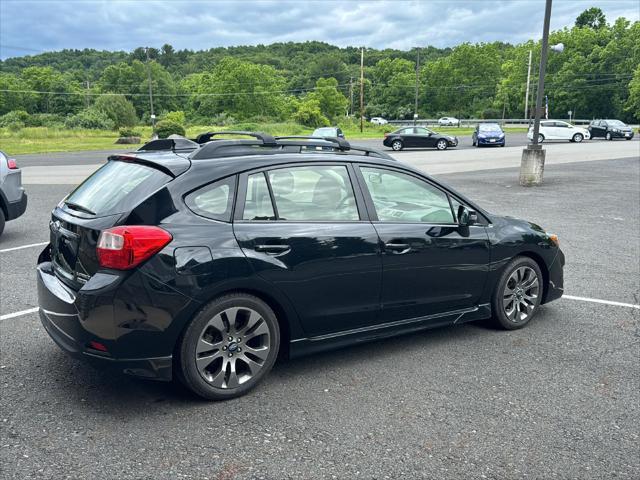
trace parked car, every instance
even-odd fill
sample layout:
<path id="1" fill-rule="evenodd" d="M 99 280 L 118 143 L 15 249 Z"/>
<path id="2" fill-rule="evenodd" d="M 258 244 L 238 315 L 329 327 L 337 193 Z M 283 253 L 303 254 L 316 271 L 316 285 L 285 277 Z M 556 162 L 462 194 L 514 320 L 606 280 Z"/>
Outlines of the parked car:
<path id="1" fill-rule="evenodd" d="M 588 128 L 591 138 L 603 137 L 607 140 L 612 140 L 615 138 L 623 138 L 630 141 L 634 135 L 632 128 L 619 120 L 595 120 L 590 123 Z"/>
<path id="2" fill-rule="evenodd" d="M 439 150 L 445 150 L 449 147 L 454 147 L 458 145 L 458 141 L 457 137 L 438 133 L 430 130 L 424 127 L 415 127 L 402 127 L 393 132 L 384 135 L 383 145 L 387 147 L 391 148 L 395 151 L 399 151 L 405 148 L 435 148 Z"/>
<path id="3" fill-rule="evenodd" d="M 384 125 L 388 124 L 388 121 L 385 119 L 381 117 L 372 117 L 370 120 L 371 123 L 377 125 Z"/>
<path id="4" fill-rule="evenodd" d="M 308 151 L 309 140 L 276 138 L 253 133 L 254 140 L 215 140 L 177 153 L 167 140 L 143 148 L 133 153 L 114 155 L 51 211 L 50 242 L 38 258 L 37 277 L 40 319 L 49 335 L 65 352 L 94 364 L 148 379 L 178 379 L 196 394 L 209 399 L 227 399 L 244 394 L 261 381 L 280 355 L 292 357 L 439 326 L 491 318 L 504 329 L 518 329 L 528 324 L 542 305 L 562 296 L 564 258 L 556 236 L 527 221 L 491 214 L 468 198 L 421 171 L 374 150 L 350 146 L 346 141 L 315 140 L 318 146 L 331 146 L 332 150 Z"/>
<path id="5" fill-rule="evenodd" d="M 590 134 L 587 129 L 575 126 L 567 122 L 555 120 L 544 120 L 540 122 L 538 142 L 541 143 L 547 140 L 567 140 L 578 143 L 590 138 Z M 530 127 L 527 135 L 529 140 L 533 140 L 533 127 Z"/>
<path id="6" fill-rule="evenodd" d="M 344 138 L 343 131 L 338 127 L 322 127 L 314 130 L 312 134 L 313 137 L 337 137 Z"/>
<path id="7" fill-rule="evenodd" d="M 505 147 L 505 133 L 502 128 L 498 123 L 490 123 L 481 123 L 476 126 L 472 135 L 472 145 L 479 147 L 482 145 L 491 145 Z"/>
<path id="8" fill-rule="evenodd" d="M 19 217 L 25 212 L 27 205 L 27 195 L 22 185 L 21 172 L 15 159 L 8 158 L 4 152 L 0 151 L 0 237 L 5 229 L 5 222 L 13 220 Z"/>
<path id="9" fill-rule="evenodd" d="M 457 126 L 460 124 L 460 120 L 454 117 L 443 117 L 438 120 L 438 124 L 441 126 Z"/>

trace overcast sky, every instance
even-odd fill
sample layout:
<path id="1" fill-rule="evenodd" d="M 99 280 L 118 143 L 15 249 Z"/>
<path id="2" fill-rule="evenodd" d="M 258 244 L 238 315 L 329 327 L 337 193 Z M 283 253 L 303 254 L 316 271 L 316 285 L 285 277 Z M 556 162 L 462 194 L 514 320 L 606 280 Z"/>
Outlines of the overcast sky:
<path id="1" fill-rule="evenodd" d="M 267 44 L 275 42 L 317 40 L 341 46 L 359 46 L 406 49 L 416 46 L 432 45 L 438 47 L 453 46 L 463 42 L 481 42 L 502 41 L 516 43 L 532 38 L 540 39 L 544 9 L 544 0 L 355 1 L 199 1 L 47 0 L 0 0 L 0 57 L 5 58 L 67 48 L 87 48 L 129 51 L 139 46 L 160 46 L 168 42 L 178 49 L 187 48 L 197 50 L 220 46 Z M 596 4 L 604 11 L 610 23 L 620 15 L 636 22 L 640 17 L 640 0 L 554 0 L 551 25 L 552 29 L 571 26 L 579 12 Z"/>

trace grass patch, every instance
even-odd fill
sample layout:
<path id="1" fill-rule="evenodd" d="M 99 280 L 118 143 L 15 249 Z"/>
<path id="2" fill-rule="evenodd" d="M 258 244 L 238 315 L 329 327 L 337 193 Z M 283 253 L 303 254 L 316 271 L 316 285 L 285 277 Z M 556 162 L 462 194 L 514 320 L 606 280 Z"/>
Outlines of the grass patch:
<path id="1" fill-rule="evenodd" d="M 119 134 L 113 131 L 93 130 L 80 130 L 39 127 L 28 127 L 14 132 L 6 128 L 0 128 L 0 149 L 10 155 L 37 153 L 64 152 L 91 150 L 135 150 L 137 145 L 120 145 L 114 144 Z M 278 123 L 258 123 L 246 122 L 222 127 L 210 126 L 192 126 L 187 128 L 187 137 L 194 138 L 197 134 L 209 131 L 232 130 L 261 131 L 274 135 L 310 135 L 314 129 L 297 124 L 284 122 Z M 354 121 L 340 125 L 344 132 L 347 139 L 355 141 L 359 139 L 382 139 L 385 132 L 392 131 L 400 127 L 393 125 L 378 126 L 366 123 L 363 133 L 359 132 L 359 126 Z M 462 128 L 448 127 L 446 128 L 431 128 L 439 132 L 459 136 L 472 134 L 473 128 Z M 142 133 L 142 143 L 152 136 L 152 130 L 150 126 L 134 128 Z M 527 128 L 507 128 L 507 133 L 526 132 Z"/>

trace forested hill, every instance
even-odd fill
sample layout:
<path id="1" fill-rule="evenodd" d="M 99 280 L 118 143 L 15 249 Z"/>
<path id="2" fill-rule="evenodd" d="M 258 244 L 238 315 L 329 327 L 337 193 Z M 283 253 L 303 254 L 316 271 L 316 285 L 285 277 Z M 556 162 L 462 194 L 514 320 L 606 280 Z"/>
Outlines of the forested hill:
<path id="1" fill-rule="evenodd" d="M 236 119 L 291 119 L 308 124 L 317 123 L 321 117 L 332 120 L 346 112 L 357 113 L 360 75 L 360 48 L 354 47 L 342 48 L 321 42 L 310 42 L 216 48 L 201 51 L 175 50 L 171 45 L 128 52 L 114 52 L 90 50 L 67 50 L 7 59 L 0 63 L 0 115 L 20 109 L 32 114 L 51 114 L 66 117 L 90 108 L 102 95 L 121 94 L 132 104 L 139 119 L 146 120 L 149 114 L 148 83 L 151 75 L 156 114 L 183 110 L 188 121 L 206 121 L 221 114 Z M 533 51 L 532 88 L 540 55 L 540 42 L 529 41 L 515 46 L 499 42 L 475 44 L 463 43 L 453 48 L 420 47 L 408 51 L 366 49 L 364 57 L 366 115 L 393 118 L 412 118 L 416 88 L 416 61 L 419 53 L 418 108 L 421 118 L 445 115 L 492 118 L 522 118 L 524 114 L 528 56 Z M 564 43 L 564 52 L 549 54 L 547 89 L 551 117 L 566 118 L 569 109 L 579 118 L 617 118 L 636 123 L 640 116 L 640 22 L 631 23 L 621 17 L 611 24 L 581 14 L 574 27 L 552 32 L 550 44 Z"/>

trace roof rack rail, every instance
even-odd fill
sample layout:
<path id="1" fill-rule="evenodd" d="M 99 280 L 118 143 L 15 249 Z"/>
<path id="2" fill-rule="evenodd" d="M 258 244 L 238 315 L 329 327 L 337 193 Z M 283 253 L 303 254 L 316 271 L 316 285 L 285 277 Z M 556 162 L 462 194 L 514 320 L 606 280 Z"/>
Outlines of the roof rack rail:
<path id="1" fill-rule="evenodd" d="M 154 151 L 165 151 L 188 150 L 193 150 L 199 147 L 198 143 L 183 137 L 173 137 L 175 138 L 158 139 L 149 141 L 139 148 L 137 151 L 141 152 Z"/>
<path id="2" fill-rule="evenodd" d="M 194 141 L 199 144 L 203 144 L 207 143 L 212 140 L 214 136 L 229 135 L 237 135 L 250 136 L 255 138 L 261 141 L 263 145 L 276 145 L 276 142 L 273 136 L 262 132 L 236 131 L 219 131 L 217 132 L 209 132 L 203 133 L 198 135 Z"/>
<path id="3" fill-rule="evenodd" d="M 331 142 L 337 144 L 339 149 L 345 151 L 350 149 L 350 143 L 346 139 L 338 137 L 322 136 L 324 137 L 312 136 L 278 136 L 274 138 L 276 141 L 283 140 L 315 140 Z"/>

